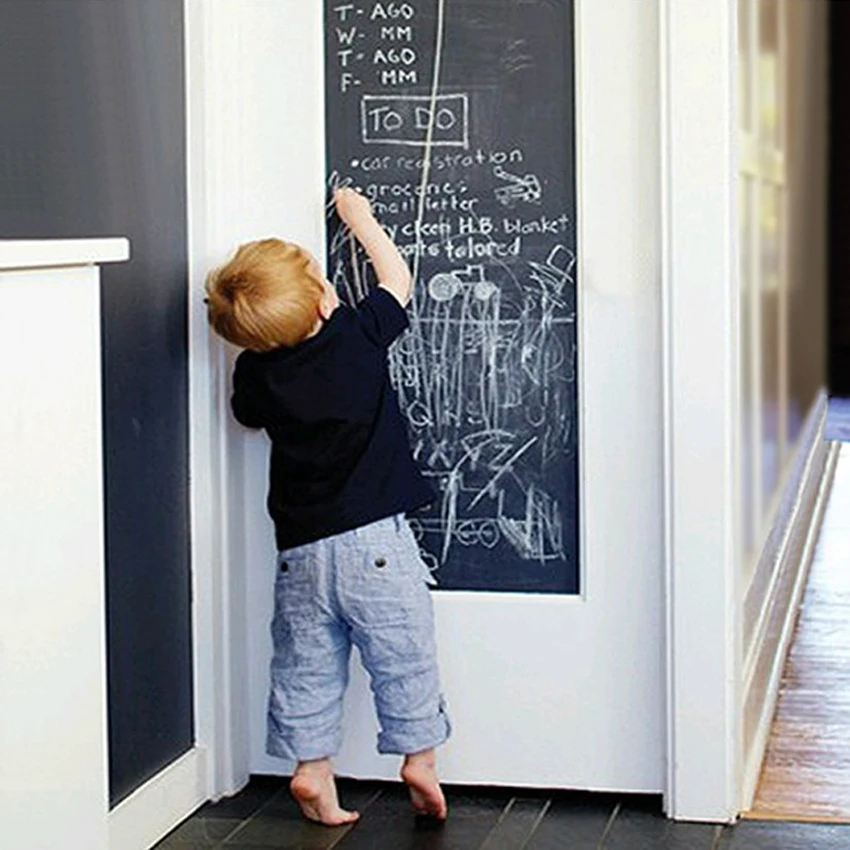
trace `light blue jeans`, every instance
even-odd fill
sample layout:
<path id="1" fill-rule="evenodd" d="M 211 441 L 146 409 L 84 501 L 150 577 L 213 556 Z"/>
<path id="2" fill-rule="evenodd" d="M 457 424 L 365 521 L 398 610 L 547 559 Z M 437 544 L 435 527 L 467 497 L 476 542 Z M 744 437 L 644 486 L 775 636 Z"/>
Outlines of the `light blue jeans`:
<path id="1" fill-rule="evenodd" d="M 335 756 L 341 746 L 343 697 L 348 681 L 351 645 L 357 646 L 370 679 L 379 721 L 378 752 L 405 755 L 440 745 L 449 737 L 450 727 L 439 685 L 432 604 L 427 584 L 433 582 L 406 519 L 400 515 L 279 553 L 275 586 L 275 611 L 271 628 L 274 646 L 268 714 L 267 753 L 292 760 L 305 761 Z"/>

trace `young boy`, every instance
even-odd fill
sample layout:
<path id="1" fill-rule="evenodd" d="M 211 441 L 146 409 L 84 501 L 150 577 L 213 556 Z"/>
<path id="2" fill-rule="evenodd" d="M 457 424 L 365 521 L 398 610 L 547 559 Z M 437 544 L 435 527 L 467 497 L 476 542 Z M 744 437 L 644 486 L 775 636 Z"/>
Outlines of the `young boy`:
<path id="1" fill-rule="evenodd" d="M 411 295 L 411 275 L 402 255 L 373 216 L 369 201 L 350 188 L 335 192 L 337 213 L 366 250 L 381 284 L 354 309 L 342 304 L 309 252 L 273 238 L 243 245 L 226 265 L 210 274 L 207 283 L 209 319 L 217 334 L 245 349 L 235 363 L 232 410 L 244 426 L 265 429 L 271 439 L 270 482 L 267 505 L 275 526 L 278 551 L 267 743 L 268 753 L 297 761 L 290 787 L 305 816 L 330 826 L 351 822 L 359 816 L 339 806 L 331 761 L 341 745 L 342 704 L 352 643 L 357 646 L 369 675 L 380 725 L 378 751 L 404 755 L 401 772 L 416 810 L 443 820 L 448 811 L 436 774 L 435 748 L 449 738 L 450 728 L 439 686 L 428 572 L 404 514 L 431 501 L 434 495 L 412 459 L 407 432 L 389 376 L 386 350 L 408 325 L 405 308 Z"/>

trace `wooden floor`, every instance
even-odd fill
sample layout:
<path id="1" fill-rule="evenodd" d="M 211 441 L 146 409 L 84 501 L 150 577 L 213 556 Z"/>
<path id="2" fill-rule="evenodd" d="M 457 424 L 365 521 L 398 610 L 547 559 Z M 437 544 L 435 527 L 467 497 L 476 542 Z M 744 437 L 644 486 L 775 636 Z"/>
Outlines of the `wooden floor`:
<path id="1" fill-rule="evenodd" d="M 850 823 L 850 444 L 844 444 L 842 449 L 792 648 L 783 676 L 777 712 L 752 817 Z"/>

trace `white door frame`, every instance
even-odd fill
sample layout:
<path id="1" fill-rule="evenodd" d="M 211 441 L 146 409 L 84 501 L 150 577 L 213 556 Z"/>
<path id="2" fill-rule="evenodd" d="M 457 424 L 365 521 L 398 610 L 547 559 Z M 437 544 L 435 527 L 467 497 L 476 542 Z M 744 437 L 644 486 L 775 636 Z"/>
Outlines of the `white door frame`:
<path id="1" fill-rule="evenodd" d="M 207 798 L 214 799 L 237 792 L 247 781 L 247 703 L 243 679 L 245 648 L 244 629 L 233 612 L 240 611 L 243 588 L 239 577 L 231 570 L 232 482 L 233 475 L 232 426 L 229 415 L 229 382 L 228 353 L 210 332 L 203 300 L 205 272 L 220 260 L 229 241 L 223 210 L 232 210 L 235 196 L 230 194 L 239 178 L 239 163 L 233 161 L 230 151 L 239 113 L 240 92 L 228 59 L 228 33 L 224 31 L 221 16 L 210 13 L 213 0 L 185 0 L 188 216 L 189 252 L 190 432 L 191 508 L 195 731 L 196 743 L 207 751 Z"/>
<path id="2" fill-rule="evenodd" d="M 668 695 L 668 765 L 666 811 L 676 819 L 731 821 L 739 815 L 741 800 L 741 600 L 738 555 L 738 366 L 737 159 L 736 24 L 735 3 L 712 0 L 661 0 L 663 226 L 665 441 L 665 523 Z"/>

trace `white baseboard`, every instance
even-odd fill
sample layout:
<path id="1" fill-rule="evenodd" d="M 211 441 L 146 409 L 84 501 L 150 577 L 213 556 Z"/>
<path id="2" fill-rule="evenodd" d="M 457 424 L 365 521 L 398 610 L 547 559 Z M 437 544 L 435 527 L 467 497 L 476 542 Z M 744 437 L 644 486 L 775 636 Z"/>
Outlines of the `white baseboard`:
<path id="1" fill-rule="evenodd" d="M 204 748 L 195 747 L 151 779 L 113 809 L 109 814 L 109 850 L 148 850 L 207 800 L 206 778 L 206 752 Z"/>
<path id="2" fill-rule="evenodd" d="M 751 627 L 751 639 L 746 647 L 742 695 L 744 775 L 742 790 L 742 810 L 749 810 L 754 799 L 778 699 L 783 670 L 793 637 L 795 627 L 830 490 L 838 452 L 837 446 L 824 442 L 823 433 L 825 410 L 820 410 L 819 419 L 809 431 L 809 438 L 801 448 L 801 472 L 789 482 L 789 511 L 779 510 L 776 527 L 761 558 L 760 570 L 769 569 L 772 573 L 758 599 L 748 599 L 747 607 L 752 611 L 758 609 L 758 622 Z M 751 587 L 751 594 L 761 587 Z"/>

